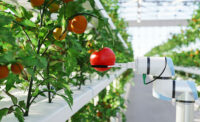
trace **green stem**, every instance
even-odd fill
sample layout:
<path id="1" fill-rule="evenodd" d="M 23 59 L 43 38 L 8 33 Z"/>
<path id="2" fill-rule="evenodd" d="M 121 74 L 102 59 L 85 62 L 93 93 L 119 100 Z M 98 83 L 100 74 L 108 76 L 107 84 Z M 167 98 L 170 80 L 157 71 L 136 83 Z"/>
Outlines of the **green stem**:
<path id="1" fill-rule="evenodd" d="M 51 93 L 52 92 L 48 91 L 48 102 L 51 103 L 52 101 L 51 97 Z M 47 87 L 49 91 L 50 89 L 50 83 L 48 81 Z"/>
<path id="2" fill-rule="evenodd" d="M 47 84 L 48 92 L 48 102 L 51 103 L 52 102 L 51 95 L 51 91 L 50 93 L 51 87 L 49 80 Z M 49 63 L 48 61 L 47 70 L 47 77 L 49 77 Z"/>
<path id="3" fill-rule="evenodd" d="M 29 112 L 29 109 L 32 103 L 31 101 L 32 97 L 32 93 L 30 92 L 32 92 L 33 82 L 33 76 L 32 76 L 30 81 L 28 94 L 26 108 L 27 108 L 24 114 L 24 116 L 28 116 Z M 43 20 L 44 14 L 45 5 L 44 4 L 43 10 L 41 14 L 41 20 L 40 18 L 41 23 L 40 21 L 41 24 L 40 27 L 42 27 Z M 39 38 L 38 43 L 37 54 L 41 53 L 40 52 L 40 49 L 42 45 L 41 41 L 40 40 Z M 38 67 L 34 66 L 33 70 L 34 74 L 36 72 L 36 68 Z"/>
<path id="4" fill-rule="evenodd" d="M 31 103 L 30 103 L 32 96 L 32 92 L 31 94 L 32 90 L 33 82 L 33 78 L 32 76 L 30 81 L 28 94 L 26 106 L 27 110 L 25 111 L 24 116 L 28 116 L 29 112 L 29 110 Z M 36 70 L 36 66 L 34 66 L 34 68 L 33 72 L 37 71 Z"/>
<path id="5" fill-rule="evenodd" d="M 26 32 L 24 28 L 25 26 L 15 21 L 12 21 L 15 23 L 20 26 L 21 26 L 22 29 L 28 40 L 28 43 L 29 41 L 33 49 L 36 47 L 32 44 L 30 37 L 27 32 Z"/>
<path id="6" fill-rule="evenodd" d="M 55 93 L 55 92 L 51 90 L 46 90 L 48 91 L 42 91 L 40 92 L 34 97 L 33 98 L 30 102 L 31 105 L 35 100 L 41 93 L 49 92 L 52 93 L 50 92 L 54 93 Z"/>

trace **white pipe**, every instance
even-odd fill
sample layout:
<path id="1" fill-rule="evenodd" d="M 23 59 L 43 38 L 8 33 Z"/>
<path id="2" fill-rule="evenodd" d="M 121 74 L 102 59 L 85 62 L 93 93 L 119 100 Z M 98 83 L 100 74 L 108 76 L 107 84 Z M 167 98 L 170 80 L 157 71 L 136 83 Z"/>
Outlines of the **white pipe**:
<path id="1" fill-rule="evenodd" d="M 190 103 L 176 102 L 176 122 L 193 122 L 194 112 L 194 103 Z M 187 93 L 186 92 L 185 97 L 189 97 L 189 93 Z"/>

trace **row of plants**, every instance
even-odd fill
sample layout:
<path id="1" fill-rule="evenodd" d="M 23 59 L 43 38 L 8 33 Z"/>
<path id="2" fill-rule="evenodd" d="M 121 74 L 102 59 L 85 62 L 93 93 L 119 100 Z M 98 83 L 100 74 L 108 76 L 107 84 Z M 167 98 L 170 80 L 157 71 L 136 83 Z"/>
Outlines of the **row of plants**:
<path id="1" fill-rule="evenodd" d="M 171 57 L 173 59 L 173 63 L 177 66 L 192 67 L 200 67 L 200 50 L 198 49 L 194 49 L 196 50 L 184 51 L 177 53 L 178 52 L 173 52 L 173 54 L 169 55 L 171 54 L 163 55 L 164 56 Z M 200 84 L 200 76 L 198 75 L 183 73 L 185 72 L 176 71 L 177 74 L 183 78 L 188 79 L 188 77 L 194 79 L 199 86 Z M 200 95 L 200 92 L 199 93 Z"/>
<path id="2" fill-rule="evenodd" d="M 150 56 L 154 56 L 154 55 L 171 57 L 173 61 L 174 65 L 178 66 L 191 67 L 200 67 L 200 50 L 198 49 L 192 49 L 188 51 L 180 51 L 183 47 L 183 49 L 190 46 L 190 44 L 193 44 L 198 42 L 200 38 L 200 8 L 196 9 L 193 14 L 191 19 L 188 20 L 188 24 L 185 30 L 181 30 L 181 32 L 176 34 L 172 34 L 172 37 L 166 42 L 162 44 L 157 46 L 150 51 L 145 55 Z M 193 78 L 196 82 L 198 85 L 200 82 L 200 76 L 192 74 L 188 74 L 187 77 Z M 186 73 L 182 72 L 177 72 L 180 77 L 187 78 L 185 77 L 186 75 Z"/>
<path id="3" fill-rule="evenodd" d="M 185 30 L 182 29 L 180 33 L 172 34 L 171 33 L 171 37 L 168 40 L 168 41 L 162 44 L 155 47 L 150 51 L 146 54 L 147 56 L 154 55 L 162 55 L 168 53 L 172 53 L 173 48 L 174 49 L 178 49 L 182 47 L 186 47 L 190 45 L 192 43 L 196 43 L 200 38 L 200 20 L 200 9 L 196 9 L 198 10 L 195 10 L 192 16 L 192 18 L 188 20 L 188 24 Z"/>
<path id="4" fill-rule="evenodd" d="M 80 89 L 87 79 L 90 79 L 90 75 L 95 73 L 100 76 L 106 75 L 108 71 L 102 72 L 97 71 L 90 66 L 90 57 L 91 53 L 100 51 L 107 47 L 115 53 L 116 58 L 116 62 L 128 62 L 133 60 L 133 53 L 129 42 L 126 41 L 129 47 L 128 49 L 124 48 L 122 44 L 117 37 L 117 33 L 121 33 L 123 38 L 127 41 L 128 37 L 126 31 L 122 31 L 127 26 L 120 26 L 125 24 L 124 20 L 119 18 L 117 11 L 119 6 L 115 3 L 107 5 L 108 0 L 102 0 L 103 5 L 106 6 L 106 10 L 115 16 L 111 16 L 116 25 L 117 29 L 115 30 L 111 30 L 107 18 L 104 18 L 100 13 L 101 10 L 95 9 L 95 1 L 93 0 L 28 0 L 32 6 L 32 10 L 29 10 L 20 5 L 15 6 L 7 3 L 0 0 L 0 89 L 0 101 L 4 100 L 3 93 L 10 97 L 13 104 L 9 107 L 4 107 L 0 109 L 0 121 L 4 115 L 5 116 L 12 113 L 17 117 L 20 122 L 24 122 L 24 116 L 28 116 L 31 105 L 35 103 L 35 99 L 40 96 L 48 97 L 48 102 L 51 103 L 55 95 L 62 97 L 67 102 L 69 106 L 73 105 L 72 91 L 70 90 L 70 86 L 76 86 Z M 71 120 L 82 119 L 83 114 L 85 120 L 90 120 L 85 116 L 94 116 L 96 112 L 112 112 L 109 114 L 100 114 L 97 116 L 97 120 L 109 121 L 109 117 L 114 116 L 124 108 L 124 104 L 123 99 L 120 94 L 124 92 L 123 88 L 125 83 L 131 78 L 127 78 L 133 72 L 127 71 L 124 75 L 120 76 L 120 80 L 119 87 L 115 88 L 111 88 L 105 95 L 105 90 L 99 94 L 100 100 L 98 105 L 92 107 L 92 101 L 80 110 L 84 111 L 88 111 L 88 107 L 95 110 L 94 113 L 90 112 L 88 113 L 90 114 L 79 112 L 73 116 Z M 27 100 L 21 100 L 12 94 L 16 89 L 24 91 L 27 93 Z M 97 18 L 98 24 L 88 28 L 88 24 L 92 23 L 93 18 Z M 87 9 L 82 5 L 86 3 L 89 4 L 92 9 Z M 100 111 L 106 106 L 102 104 L 102 100 L 107 105 L 111 106 L 104 110 Z M 64 94 L 57 93 L 60 90 L 64 90 Z M 33 12 L 37 12 L 37 16 L 34 16 Z M 53 15 L 56 19 L 52 19 Z M 111 71 L 116 69 L 110 69 Z"/>
<path id="5" fill-rule="evenodd" d="M 194 66 L 195 67 L 199 67 L 200 65 L 200 51 L 199 49 L 195 49 L 195 50 L 186 51 L 178 52 L 173 52 L 173 55 L 169 54 L 164 55 L 172 58 L 175 65 L 182 66 L 190 67 Z"/>

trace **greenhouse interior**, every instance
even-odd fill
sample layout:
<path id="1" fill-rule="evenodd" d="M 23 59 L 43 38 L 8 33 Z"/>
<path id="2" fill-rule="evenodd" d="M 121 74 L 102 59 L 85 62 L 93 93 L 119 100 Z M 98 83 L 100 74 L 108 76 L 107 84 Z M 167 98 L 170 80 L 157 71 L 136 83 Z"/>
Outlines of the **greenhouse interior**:
<path id="1" fill-rule="evenodd" d="M 200 85 L 200 0 L 0 0 L 0 122 L 200 122 Z"/>

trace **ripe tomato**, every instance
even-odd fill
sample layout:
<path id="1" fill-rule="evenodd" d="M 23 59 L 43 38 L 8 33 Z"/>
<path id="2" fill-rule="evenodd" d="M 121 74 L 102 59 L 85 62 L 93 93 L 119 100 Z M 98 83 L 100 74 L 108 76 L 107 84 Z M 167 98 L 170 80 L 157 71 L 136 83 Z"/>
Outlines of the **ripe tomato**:
<path id="1" fill-rule="evenodd" d="M 4 78 L 8 77 L 9 73 L 8 67 L 6 66 L 0 66 L 0 79 L 4 79 Z"/>
<path id="2" fill-rule="evenodd" d="M 107 47 L 104 48 L 99 51 L 96 51 L 91 54 L 90 59 L 90 64 L 93 65 L 114 65 L 115 63 L 115 55 L 113 51 L 111 49 Z M 93 68 L 96 70 L 102 72 L 107 70 L 111 68 Z"/>
<path id="3" fill-rule="evenodd" d="M 87 27 L 87 23 L 88 24 L 86 17 L 85 19 L 85 16 L 80 15 L 75 17 L 70 21 L 69 22 L 68 30 L 70 30 L 77 34 L 81 34 L 84 33 Z M 72 27 L 69 27 L 70 26 Z"/>
<path id="4" fill-rule="evenodd" d="M 32 0 L 30 1 L 32 6 L 34 7 L 38 7 L 44 4 L 45 0 Z"/>
<path id="5" fill-rule="evenodd" d="M 14 63 L 16 64 L 12 64 L 11 67 L 11 71 L 15 74 L 20 74 L 24 69 L 24 67 L 19 63 Z"/>

